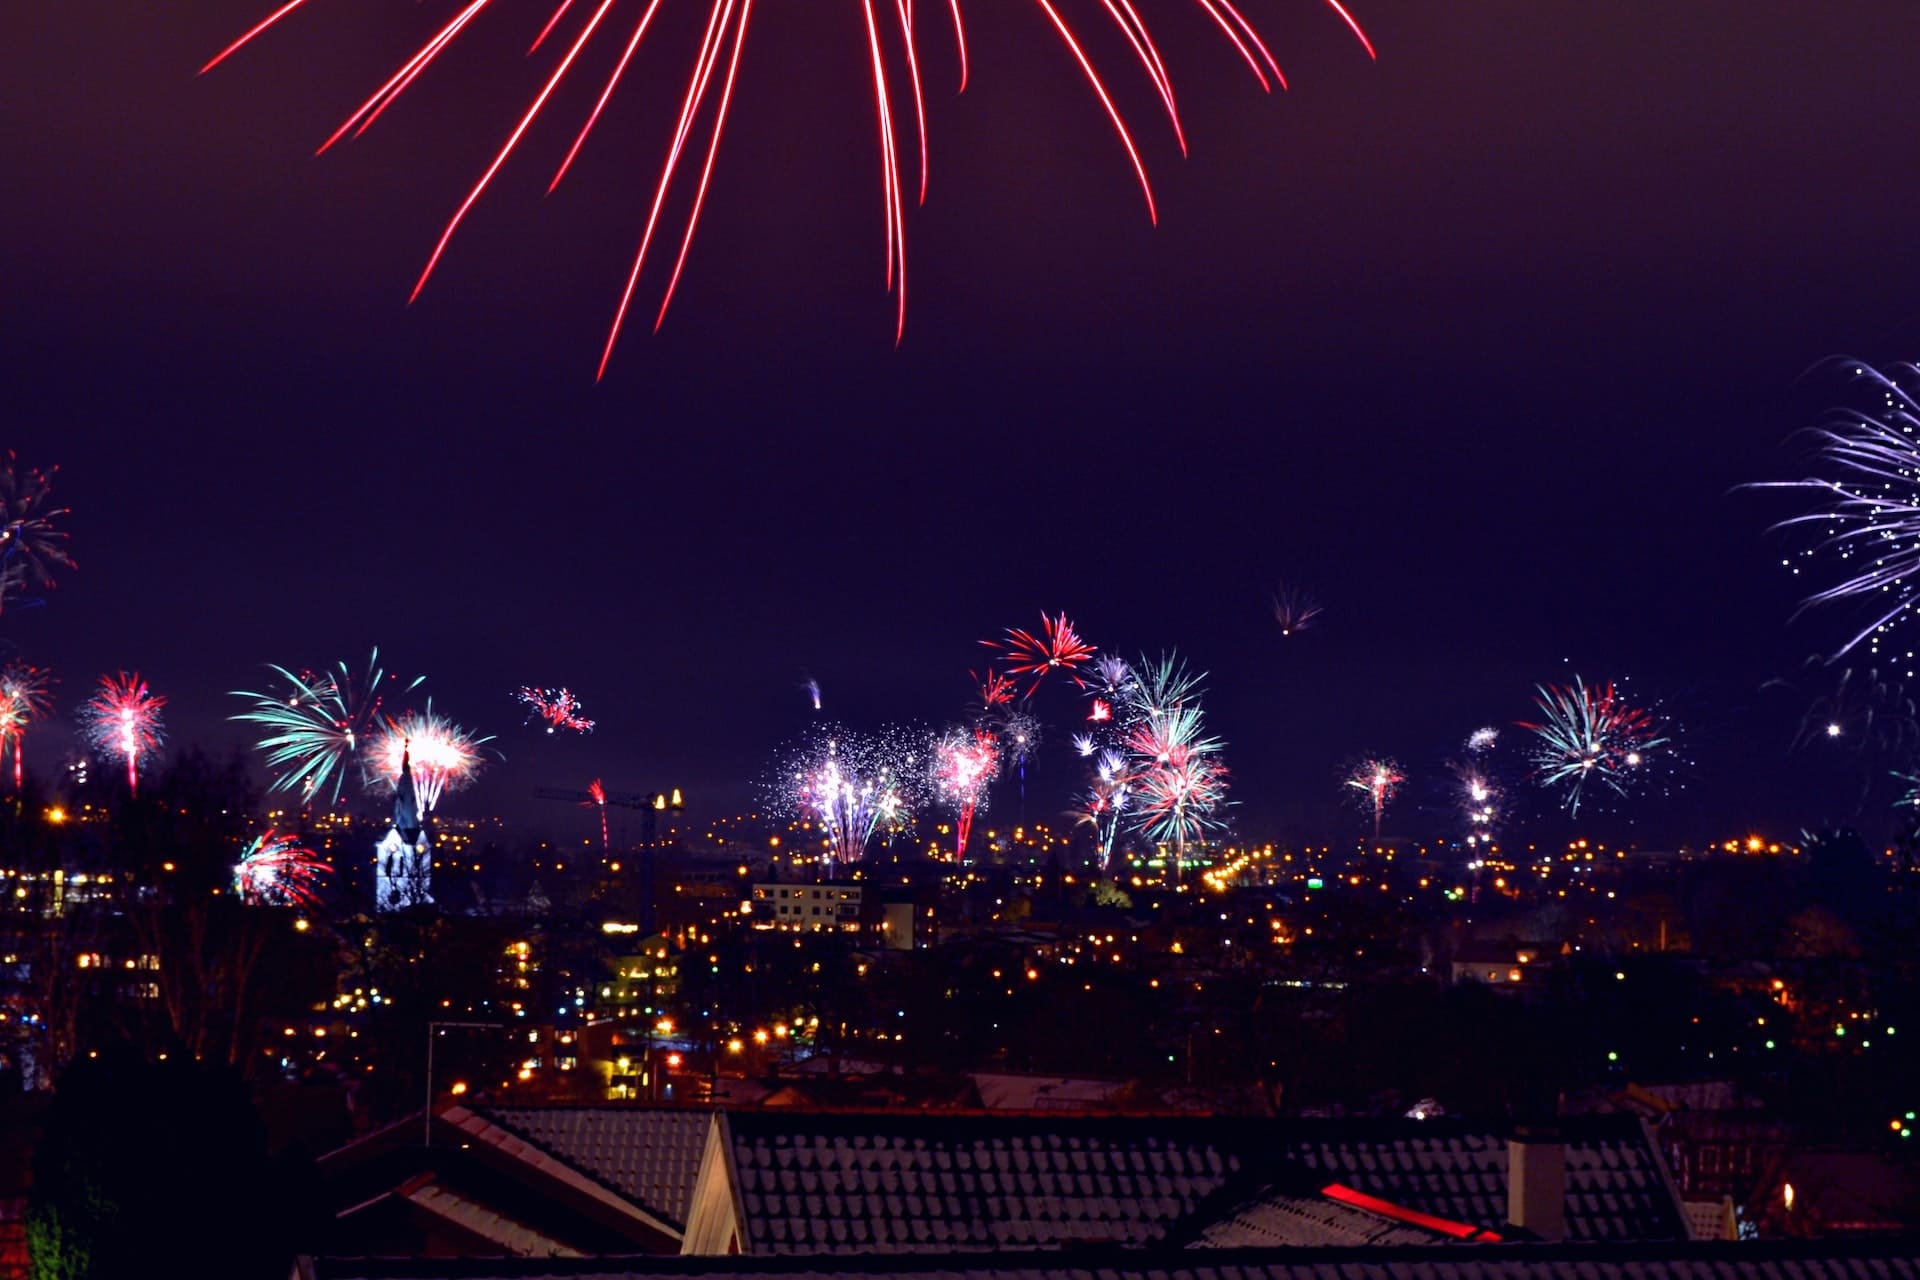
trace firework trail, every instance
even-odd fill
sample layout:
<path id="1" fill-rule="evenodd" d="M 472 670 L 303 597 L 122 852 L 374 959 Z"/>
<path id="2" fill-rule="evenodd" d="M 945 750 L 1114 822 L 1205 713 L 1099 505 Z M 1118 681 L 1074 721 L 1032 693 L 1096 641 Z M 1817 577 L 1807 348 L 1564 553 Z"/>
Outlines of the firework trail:
<path id="1" fill-rule="evenodd" d="M 820 686 L 817 680 L 810 678 L 803 683 L 802 687 L 809 696 L 812 708 L 816 712 L 822 711 L 822 694 Z"/>
<path id="2" fill-rule="evenodd" d="M 825 840 L 824 869 L 829 877 L 861 860 L 876 832 L 902 828 L 909 820 L 924 762 L 925 740 L 900 730 L 869 737 L 835 726 L 822 726 L 780 765 L 775 799 L 779 808 L 819 823 Z"/>
<path id="3" fill-rule="evenodd" d="M 390 693 L 400 697 L 421 685 L 423 676 L 404 682 L 385 673 L 375 647 L 363 674 L 356 679 L 344 661 L 327 673 L 295 672 L 273 664 L 268 669 L 279 676 L 285 687 L 269 692 L 234 691 L 231 695 L 251 700 L 252 708 L 229 718 L 258 726 L 268 731 L 256 744 L 272 774 L 271 790 L 299 791 L 304 803 L 331 784 L 331 802 L 337 805 L 349 762 L 364 745 L 374 740 L 381 725 L 384 700 Z"/>
<path id="4" fill-rule="evenodd" d="M 1345 781 L 1345 786 L 1359 793 L 1364 808 L 1371 812 L 1373 821 L 1373 840 L 1378 843 L 1385 809 L 1405 781 L 1405 776 L 1396 761 L 1389 758 L 1364 760 L 1351 771 Z"/>
<path id="5" fill-rule="evenodd" d="M 150 758 L 164 743 L 164 726 L 161 711 L 167 699 L 154 695 L 140 675 L 124 673 L 101 677 L 96 693 L 78 709 L 83 734 L 93 750 L 105 756 L 118 756 L 125 761 L 130 791 L 137 793 L 137 773 L 139 761 Z"/>
<path id="6" fill-rule="evenodd" d="M 587 790 L 588 799 L 582 802 L 583 806 L 597 807 L 602 831 L 604 854 L 610 850 L 610 837 L 607 810 L 608 796 L 602 779 L 596 778 L 589 783 Z"/>
<path id="7" fill-rule="evenodd" d="M 1115 839 L 1125 815 L 1133 776 L 1127 757 L 1118 750 L 1101 751 L 1093 763 L 1093 774 L 1077 815 L 1078 821 L 1093 827 L 1100 870 L 1103 875 L 1110 873 Z"/>
<path id="8" fill-rule="evenodd" d="M 24 734 L 33 722 L 47 714 L 52 706 L 51 686 L 56 680 L 48 671 L 20 661 L 12 661 L 0 670 L 0 759 L 11 756 L 14 787 L 16 795 L 23 787 Z"/>
<path id="9" fill-rule="evenodd" d="M 313 906 L 318 904 L 317 884 L 320 878 L 331 873 L 332 867 L 312 851 L 300 845 L 297 836 L 270 830 L 252 842 L 234 869 L 233 888 L 247 905 Z"/>
<path id="10" fill-rule="evenodd" d="M 1773 528 L 1811 535 L 1795 557 L 1782 562 L 1797 576 L 1804 570 L 1831 582 L 1805 598 L 1796 614 L 1826 606 L 1854 605 L 1863 610 L 1863 623 L 1831 656 L 1837 660 L 1864 642 L 1878 655 L 1882 642 L 1911 617 L 1916 600 L 1916 570 L 1920 570 L 1920 367 L 1902 363 L 1882 372 L 1857 362 L 1844 362 L 1854 388 L 1872 398 L 1869 407 L 1835 409 L 1809 434 L 1816 443 L 1809 475 L 1799 480 L 1754 484 L 1748 488 L 1804 491 L 1814 496 L 1814 509 L 1776 524 Z"/>
<path id="11" fill-rule="evenodd" d="M 1309 629 L 1325 610 L 1312 596 L 1283 584 L 1276 592 L 1273 598 L 1273 615 L 1284 637 Z"/>
<path id="12" fill-rule="evenodd" d="M 755 0 L 708 0 L 703 38 L 687 67 L 688 80 L 639 244 L 601 353 L 598 372 L 603 376 L 649 257 L 669 235 L 662 216 L 671 191 L 687 188 L 687 212 L 653 324 L 662 325 L 688 260 L 732 104 Z M 926 21 L 916 30 L 913 0 L 858 0 L 876 118 L 884 233 L 885 287 L 895 298 L 895 342 L 903 336 L 906 310 L 906 209 L 911 200 L 925 203 L 929 174 L 928 127 L 920 63 Z M 445 226 L 412 290 L 416 298 L 439 263 L 459 226 L 509 159 L 589 45 L 623 48 L 549 185 L 550 192 L 571 168 L 662 8 L 661 0 L 645 0 L 624 42 L 609 16 L 616 0 L 593 0 L 541 88 Z M 1113 128 L 1145 198 L 1149 220 L 1158 222 L 1152 187 L 1134 135 L 1083 42 L 1084 33 L 1054 0 L 1035 0 L 1036 32 L 1055 34 L 1062 44 L 1061 68 L 1076 66 Z M 456 13 L 324 141 L 322 153 L 343 138 L 363 134 L 486 10 L 510 7 L 494 0 L 463 0 Z M 1171 78 L 1134 0 L 1103 0 L 1104 11 L 1124 38 L 1165 112 L 1183 155 L 1186 147 Z M 1280 67 L 1259 33 L 1231 0 L 1192 0 L 1194 10 L 1217 27 L 1263 88 L 1287 86 Z M 287 0 L 207 62 L 204 74 L 303 7 L 306 0 Z M 949 0 L 962 90 L 966 84 L 968 58 L 961 0 Z M 1325 2 L 1372 58 L 1376 53 L 1362 28 L 1339 0 Z M 573 0 L 564 0 L 535 38 L 532 54 L 553 31 Z"/>
<path id="13" fill-rule="evenodd" d="M 481 750 L 492 736 L 478 737 L 432 710 L 431 701 L 424 712 L 408 711 L 385 721 L 367 747 L 363 767 L 367 786 L 390 789 L 397 784 L 404 762 L 410 758 L 412 774 L 424 817 L 436 811 L 443 793 L 470 785 L 483 765 Z"/>
<path id="14" fill-rule="evenodd" d="M 51 588 L 54 584 L 52 570 L 76 567 L 66 548 L 68 534 L 54 527 L 56 521 L 70 514 L 68 509 L 48 506 L 52 478 L 59 470 L 21 469 L 13 452 L 9 450 L 0 466 L 0 611 L 12 600 L 36 604 L 22 595 L 32 588 Z"/>
<path id="15" fill-rule="evenodd" d="M 1652 712 L 1630 705 L 1611 683 L 1590 688 L 1577 675 L 1568 686 L 1538 685 L 1535 698 L 1542 720 L 1518 726 L 1536 735 L 1531 753 L 1537 779 L 1543 787 L 1564 789 L 1563 802 L 1570 814 L 1576 815 L 1590 781 L 1624 797 L 1635 782 L 1647 776 L 1650 757 L 1671 740 Z"/>
<path id="16" fill-rule="evenodd" d="M 1064 670 L 1071 675 L 1074 669 L 1094 657 L 1096 650 L 1081 639 L 1073 625 L 1064 613 L 1051 618 L 1043 612 L 1041 630 L 1037 633 L 1010 627 L 1003 641 L 982 641 L 986 646 L 1000 652 L 1010 676 L 1031 676 L 1026 696 L 1031 697 L 1049 671 Z"/>
<path id="17" fill-rule="evenodd" d="M 943 801 L 956 809 L 956 860 L 965 862 L 974 815 L 986 800 L 989 784 L 998 775 L 1001 763 L 997 738 L 990 732 L 977 726 L 969 730 L 953 730 L 941 738 L 934 748 L 932 779 Z"/>
<path id="18" fill-rule="evenodd" d="M 545 732 L 550 735 L 560 730 L 585 733 L 593 730 L 595 722 L 582 716 L 578 698 L 567 688 L 549 689 L 522 686 L 513 696 L 528 708 L 528 724 L 537 720 L 546 724 Z"/>

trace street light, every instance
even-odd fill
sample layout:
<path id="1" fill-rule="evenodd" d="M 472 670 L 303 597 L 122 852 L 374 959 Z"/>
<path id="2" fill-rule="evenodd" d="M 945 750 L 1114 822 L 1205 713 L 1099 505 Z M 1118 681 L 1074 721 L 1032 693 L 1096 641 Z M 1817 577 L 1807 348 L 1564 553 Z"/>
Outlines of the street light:
<path id="1" fill-rule="evenodd" d="M 504 1024 L 492 1022 L 455 1021 L 429 1021 L 427 1025 L 426 1088 L 426 1104 L 423 1122 L 423 1147 L 430 1147 L 433 1095 L 433 1067 L 434 1045 L 437 1029 L 498 1029 Z M 464 1087 L 457 1087 L 457 1093 L 465 1093 Z"/>

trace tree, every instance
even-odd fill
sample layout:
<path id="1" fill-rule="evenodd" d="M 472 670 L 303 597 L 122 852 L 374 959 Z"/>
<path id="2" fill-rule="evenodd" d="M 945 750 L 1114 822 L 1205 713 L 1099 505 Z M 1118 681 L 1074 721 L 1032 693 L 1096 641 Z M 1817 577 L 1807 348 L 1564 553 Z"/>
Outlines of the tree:
<path id="1" fill-rule="evenodd" d="M 288 1229 L 292 1205 L 267 1157 L 261 1126 L 235 1076 L 180 1059 L 151 1063 L 129 1049 L 116 1049 L 72 1065 L 64 1074 L 34 1160 L 34 1185 L 27 1218 L 34 1280 L 87 1280 L 143 1273 L 283 1278 L 293 1253 Z"/>

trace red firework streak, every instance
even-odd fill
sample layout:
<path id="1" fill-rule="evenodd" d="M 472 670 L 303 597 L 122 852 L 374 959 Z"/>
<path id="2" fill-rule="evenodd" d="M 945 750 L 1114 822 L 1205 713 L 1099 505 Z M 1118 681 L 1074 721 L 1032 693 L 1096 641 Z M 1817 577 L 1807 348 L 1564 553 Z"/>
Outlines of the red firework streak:
<path id="1" fill-rule="evenodd" d="M 981 794 L 999 770 L 1000 758 L 996 736 L 982 728 L 974 728 L 971 738 L 955 737 L 938 744 L 935 766 L 935 778 L 942 791 L 957 804 L 956 839 L 956 860 L 964 861 L 973 819 Z"/>
<path id="2" fill-rule="evenodd" d="M 998 707 L 1009 705 L 1013 702 L 1016 692 L 1016 684 L 1012 679 L 989 668 L 985 676 L 970 671 L 969 676 L 977 682 L 983 710 L 989 712 Z"/>
<path id="3" fill-rule="evenodd" d="M 0 756 L 11 753 L 15 792 L 22 790 L 24 734 L 33 721 L 45 715 L 51 708 L 50 686 L 54 679 L 47 671 L 22 662 L 14 662 L 0 670 Z"/>
<path id="4" fill-rule="evenodd" d="M 146 682 L 137 674 L 122 673 L 101 678 L 98 691 L 79 710 L 87 740 L 102 754 L 121 756 L 125 759 L 130 790 L 137 794 L 137 767 L 139 759 L 158 750 L 164 740 L 160 709 L 166 704 L 166 698 L 152 694 Z"/>
<path id="5" fill-rule="evenodd" d="M 582 802 L 583 806 L 594 806 L 598 808 L 603 839 L 603 854 L 609 850 L 610 844 L 607 811 L 607 793 L 601 779 L 595 778 L 587 787 L 588 800 Z"/>
<path id="6" fill-rule="evenodd" d="M 1060 669 L 1068 671 L 1091 658 L 1098 650 L 1083 641 L 1064 612 L 1051 618 L 1042 612 L 1042 628 L 1038 634 L 1010 627 L 1004 641 L 984 641 L 980 643 L 1005 654 L 1008 673 L 1033 677 L 1027 693 L 1030 697 L 1050 670 Z"/>
<path id="7" fill-rule="evenodd" d="M 691 153 L 701 152 L 687 215 L 653 326 L 659 329 L 678 286 L 701 215 L 729 112 L 755 0 L 686 0 L 708 5 L 707 18 L 638 247 L 600 357 L 598 376 L 603 376 L 657 236 L 662 233 L 662 209 Z M 928 132 L 914 0 L 846 0 L 859 5 L 877 120 L 885 249 L 885 287 L 896 298 L 896 343 L 903 334 L 906 308 L 906 187 L 912 182 L 924 204 L 929 174 Z M 424 288 L 459 226 L 522 140 L 614 8 L 617 0 L 592 0 L 574 38 L 442 232 L 412 290 L 410 301 Z M 500 0 L 461 0 L 455 13 L 323 142 L 322 153 L 346 136 L 359 137 L 487 9 Z M 1150 222 L 1158 223 L 1154 193 L 1132 131 L 1076 29 L 1053 0 L 1031 0 L 1084 77 L 1118 137 L 1144 197 Z M 1129 47 L 1165 112 L 1183 156 L 1187 144 L 1168 70 L 1134 0 L 1099 0 L 1099 5 Z M 1264 91 L 1287 84 L 1273 53 L 1233 0 L 1190 0 L 1232 46 Z M 551 192 L 570 169 L 662 7 L 662 0 L 632 0 L 638 16 L 602 89 L 548 186 Z M 209 60 L 201 72 L 208 72 L 306 4 L 306 0 L 287 0 Z M 947 0 L 959 64 L 959 88 L 966 88 L 969 61 L 961 0 Z M 1378 56 L 1364 31 L 1340 0 L 1324 0 L 1372 58 Z M 555 31 L 576 0 L 560 0 L 529 48 L 531 54 Z M 901 119 L 910 98 L 918 179 L 909 176 Z M 694 136 L 703 120 L 704 142 Z"/>

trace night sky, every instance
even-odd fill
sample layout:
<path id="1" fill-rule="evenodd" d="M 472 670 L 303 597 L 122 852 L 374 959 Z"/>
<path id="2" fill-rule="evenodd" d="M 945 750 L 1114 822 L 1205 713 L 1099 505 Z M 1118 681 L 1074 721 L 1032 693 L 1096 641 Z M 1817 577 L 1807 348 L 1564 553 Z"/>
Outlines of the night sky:
<path id="1" fill-rule="evenodd" d="M 404 300 L 442 225 L 551 66 L 520 55 L 549 7 L 506 0 L 363 140 L 316 159 L 312 148 L 451 11 L 446 1 L 322 0 L 207 78 L 194 69 L 270 6 L 263 0 L 166 6 L 63 0 L 10 7 L 0 48 L 0 420 L 23 461 L 57 463 L 79 564 L 41 610 L 7 616 L 6 640 L 63 674 L 66 706 L 96 671 L 138 666 L 170 700 L 175 743 L 238 743 L 226 689 L 260 687 L 262 665 L 358 661 L 375 642 L 459 720 L 498 733 L 509 760 L 448 811 L 585 822 L 532 801 L 535 785 L 686 786 L 706 813 L 726 811 L 811 715 L 800 682 L 817 677 L 831 714 L 855 724 L 958 717 L 981 638 L 1065 608 L 1100 647 L 1180 650 L 1206 670 L 1247 834 L 1350 835 L 1338 774 L 1361 751 L 1390 752 L 1428 778 L 1472 727 L 1524 718 L 1535 680 L 1629 675 L 1688 724 L 1689 790 L 1581 828 L 1659 845 L 1813 821 L 1852 807 L 1847 786 L 1786 750 L 1805 700 L 1760 688 L 1845 632 L 1844 618 L 1785 626 L 1796 592 L 1763 528 L 1781 508 L 1731 487 L 1793 471 L 1789 435 L 1834 396 L 1816 361 L 1920 354 L 1912 246 L 1920 6 L 1792 0 L 1352 0 L 1382 53 L 1374 65 L 1314 0 L 1247 0 L 1294 83 L 1268 99 L 1193 6 L 1151 0 L 1192 146 L 1183 162 L 1138 70 L 1082 10 L 1156 177 L 1156 230 L 1106 120 L 1035 9 L 1006 0 L 973 4 L 973 83 L 959 99 L 946 29 L 927 37 L 933 188 L 909 222 L 910 313 L 899 350 L 881 277 L 881 209 L 862 23 L 852 2 L 761 0 L 707 213 L 665 330 L 647 332 L 664 276 L 650 276 L 606 381 L 592 379 L 698 32 L 676 4 L 567 184 L 541 194 L 616 49 L 602 48 L 468 222 L 418 304 Z M 602 729 L 559 744 L 520 727 L 511 686 L 567 683 Z M 1328 604 L 1319 629 L 1283 640 L 1267 608 L 1282 579 Z M 1038 817 L 1076 775 L 1060 732 L 1040 767 Z M 1414 790 L 1387 830 L 1425 832 Z"/>

